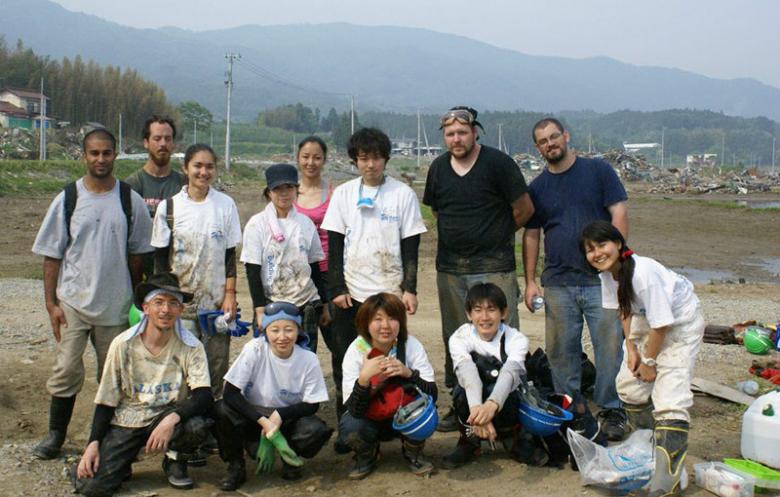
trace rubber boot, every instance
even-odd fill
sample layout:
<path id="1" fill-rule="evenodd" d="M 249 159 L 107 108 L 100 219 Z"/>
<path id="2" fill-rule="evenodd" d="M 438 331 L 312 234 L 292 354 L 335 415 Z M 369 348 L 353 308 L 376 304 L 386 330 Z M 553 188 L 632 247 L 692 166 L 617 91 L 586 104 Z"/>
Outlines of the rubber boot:
<path id="1" fill-rule="evenodd" d="M 163 458 L 162 465 L 162 469 L 170 485 L 174 488 L 181 490 L 193 489 L 194 485 L 192 478 L 188 475 L 186 458 L 181 454 L 174 451 L 168 450 Z"/>
<path id="2" fill-rule="evenodd" d="M 479 438 L 472 436 L 467 436 L 464 430 L 461 431 L 460 437 L 453 452 L 445 456 L 441 462 L 441 467 L 448 469 L 456 469 L 477 459 L 481 453 L 481 443 Z"/>
<path id="3" fill-rule="evenodd" d="M 353 456 L 354 462 L 353 467 L 348 474 L 348 478 L 352 480 L 359 480 L 364 478 L 374 471 L 377 465 L 379 457 L 379 443 L 374 444 L 362 444 L 360 447 L 356 448 Z"/>
<path id="4" fill-rule="evenodd" d="M 687 454 L 689 423 L 681 420 L 665 420 L 656 422 L 655 431 L 655 471 L 649 485 L 649 497 L 656 497 L 680 495 L 687 487 L 687 473 L 684 466 L 685 459 Z"/>
<path id="5" fill-rule="evenodd" d="M 246 472 L 245 461 L 243 457 L 229 461 L 228 462 L 227 475 L 221 480 L 220 485 L 221 490 L 228 491 L 234 491 L 242 486 L 246 480 Z"/>
<path id="6" fill-rule="evenodd" d="M 625 404 L 624 409 L 628 419 L 629 430 L 634 431 L 642 429 L 653 429 L 654 425 L 653 411 L 654 407 L 652 403 L 647 403 L 643 404 Z"/>
<path id="7" fill-rule="evenodd" d="M 404 458 L 409 464 L 410 469 L 416 476 L 426 476 L 433 472 L 434 468 L 433 464 L 423 457 L 423 450 L 425 445 L 425 441 L 415 441 L 402 437 L 402 454 Z"/>
<path id="8" fill-rule="evenodd" d="M 515 461 L 532 466 L 541 467 L 546 465 L 550 460 L 549 455 L 540 440 L 525 431 L 521 426 L 517 425 L 510 430 L 500 434 L 500 438 L 503 446 Z"/>
<path id="9" fill-rule="evenodd" d="M 44 460 L 49 460 L 58 456 L 65 439 L 69 423 L 71 419 L 75 403 L 76 396 L 68 397 L 60 397 L 52 396 L 50 404 L 49 421 L 49 431 L 47 435 L 32 451 L 34 457 Z"/>

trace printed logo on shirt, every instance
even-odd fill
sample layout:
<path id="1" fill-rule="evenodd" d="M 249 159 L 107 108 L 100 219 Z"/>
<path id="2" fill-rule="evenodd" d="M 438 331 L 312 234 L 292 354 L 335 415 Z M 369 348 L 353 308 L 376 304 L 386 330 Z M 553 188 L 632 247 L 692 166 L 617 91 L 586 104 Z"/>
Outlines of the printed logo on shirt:
<path id="1" fill-rule="evenodd" d="M 279 392 L 279 396 L 286 401 L 292 403 L 296 403 L 301 400 L 303 396 L 301 392 L 292 392 L 286 389 L 280 389 Z"/>
<path id="2" fill-rule="evenodd" d="M 400 222 L 400 217 L 392 212 L 391 209 L 383 208 L 380 214 L 380 221 L 384 222 L 395 223 Z"/>
<path id="3" fill-rule="evenodd" d="M 138 383 L 133 385 L 134 393 L 140 394 L 157 395 L 163 393 L 168 393 L 178 391 L 182 384 L 178 382 L 176 383 L 166 382 L 168 383 L 154 384 L 150 384 Z"/>
<path id="4" fill-rule="evenodd" d="M 223 232 L 220 230 L 215 230 L 211 231 L 209 236 L 213 239 L 220 240 L 224 237 Z"/>

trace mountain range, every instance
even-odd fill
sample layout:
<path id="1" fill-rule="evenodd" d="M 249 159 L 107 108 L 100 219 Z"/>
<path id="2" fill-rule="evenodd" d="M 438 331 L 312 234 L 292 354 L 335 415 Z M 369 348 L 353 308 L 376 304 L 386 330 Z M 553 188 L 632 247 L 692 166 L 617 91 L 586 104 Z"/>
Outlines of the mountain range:
<path id="1" fill-rule="evenodd" d="M 358 111 L 379 110 L 408 113 L 420 111 L 437 113 L 453 105 L 467 104 L 482 110 L 523 110 L 549 112 L 587 109 L 602 113 L 625 109 L 648 111 L 675 108 L 707 109 L 737 116 L 764 116 L 780 120 L 780 89 L 747 78 L 719 80 L 679 69 L 630 65 L 607 57 L 579 59 L 529 55 L 467 38 L 418 28 L 357 26 L 343 23 L 272 26 L 249 25 L 228 29 L 195 32 L 177 28 L 137 29 L 81 13 L 72 12 L 49 0 L 3 0 L 0 4 L 0 33 L 11 47 L 20 39 L 36 52 L 56 58 L 80 56 L 100 63 L 135 69 L 160 85 L 172 101 L 196 100 L 219 116 L 225 115 L 226 53 L 241 53 L 233 69 L 234 86 L 233 115 L 240 120 L 253 120 L 262 109 L 296 101 L 323 108 L 349 109 L 351 94 Z"/>

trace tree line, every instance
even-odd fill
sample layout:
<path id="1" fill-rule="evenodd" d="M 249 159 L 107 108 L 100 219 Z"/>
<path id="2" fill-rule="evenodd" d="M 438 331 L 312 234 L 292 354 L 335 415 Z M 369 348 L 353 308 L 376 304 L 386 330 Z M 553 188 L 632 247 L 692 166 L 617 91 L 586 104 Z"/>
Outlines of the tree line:
<path id="1" fill-rule="evenodd" d="M 50 107 L 47 111 L 47 115 L 78 125 L 88 122 L 97 122 L 115 131 L 118 127 L 119 115 L 123 116 L 124 134 L 132 138 L 140 139 L 144 121 L 152 114 L 178 116 L 176 110 L 168 101 L 164 91 L 157 85 L 141 77 L 135 70 L 109 66 L 101 66 L 93 61 L 84 61 L 79 55 L 72 59 L 66 57 L 60 61 L 35 54 L 32 49 L 26 48 L 20 40 L 12 50 L 0 36 L 0 86 L 23 88 L 39 91 L 42 76 L 44 79 L 44 94 L 50 98 Z"/>

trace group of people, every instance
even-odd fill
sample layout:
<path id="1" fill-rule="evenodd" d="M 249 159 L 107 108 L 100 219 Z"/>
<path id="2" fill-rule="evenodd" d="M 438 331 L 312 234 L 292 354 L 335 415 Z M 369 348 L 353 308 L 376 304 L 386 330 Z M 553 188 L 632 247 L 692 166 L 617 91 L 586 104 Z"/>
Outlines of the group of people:
<path id="1" fill-rule="evenodd" d="M 181 174 L 170 166 L 177 132 L 173 120 L 153 115 L 145 124 L 143 138 L 150 159 L 123 183 L 112 175 L 117 141 L 105 128 L 88 132 L 82 141 L 86 174 L 53 199 L 32 250 L 44 257 L 44 295 L 57 345 L 55 365 L 47 386 L 51 396 L 48 434 L 34 449 L 35 456 L 46 460 L 58 456 L 84 378 L 83 353 L 89 338 L 97 353 L 99 387 L 89 443 L 72 475 L 77 491 L 85 495 L 111 495 L 129 476 L 139 450 L 164 452 L 162 467 L 171 486 L 184 489 L 194 486 L 186 466 L 204 462 L 208 450 L 218 450 L 228 469 L 220 488 L 234 491 L 246 481 L 245 452 L 257 459 L 257 472 L 271 471 L 279 455 L 284 479 L 300 479 L 305 458 L 315 457 L 334 432 L 316 413 L 329 396 L 316 353 L 319 332 L 331 354 L 338 424 L 335 452 L 353 453 L 352 479 L 364 478 L 378 466 L 380 442 L 401 436 L 403 456 L 413 473 L 426 476 L 435 468 L 423 453 L 425 441 L 393 428 L 394 413 L 415 399 L 438 399 L 434 370 L 422 343 L 408 331 L 407 316 L 417 312 L 417 272 L 420 237 L 426 230 L 415 191 L 385 173 L 392 142 L 376 128 L 361 128 L 350 137 L 346 149 L 360 176 L 334 188 L 323 176 L 328 145 L 313 135 L 298 145 L 297 165 L 276 164 L 266 169 L 265 207 L 241 227 L 235 201 L 213 188 L 218 157 L 206 144 L 187 148 Z M 683 277 L 628 249 L 627 195 L 614 170 L 604 161 L 579 157 L 568 147 L 570 136 L 558 120 L 546 117 L 533 127 L 533 140 L 548 166 L 529 186 L 510 156 L 478 142 L 481 125 L 473 108 L 453 107 L 440 118 L 446 152 L 431 163 L 422 199 L 437 219 L 436 277 L 445 354 L 444 382 L 453 402 L 438 424 L 439 431 L 460 431 L 459 441 L 440 466 L 454 469 L 478 458 L 482 441 L 500 441 L 515 460 L 541 466 L 549 461 L 544 446 L 517 421 L 518 389 L 525 378 L 528 339 L 520 332 L 518 306 L 521 301 L 533 312 L 541 290 L 535 279 L 543 231 L 545 340 L 555 392 L 572 398 L 572 412 L 587 436 L 621 440 L 629 428 L 656 428 L 657 471 L 650 488 L 658 496 L 683 489 L 692 367 L 704 326 L 692 285 Z M 229 361 L 231 332 L 239 314 L 236 292 L 238 244 L 252 300 L 252 321 L 262 334 L 247 342 L 232 366 Z M 596 420 L 581 390 L 582 324 L 588 323 L 597 370 L 593 400 L 601 408 Z M 515 236 L 522 227 L 525 292 L 521 294 L 516 277 Z M 128 328 L 128 310 L 132 301 L 144 313 L 140 322 Z M 213 325 L 216 314 L 227 324 L 219 330 Z"/>

